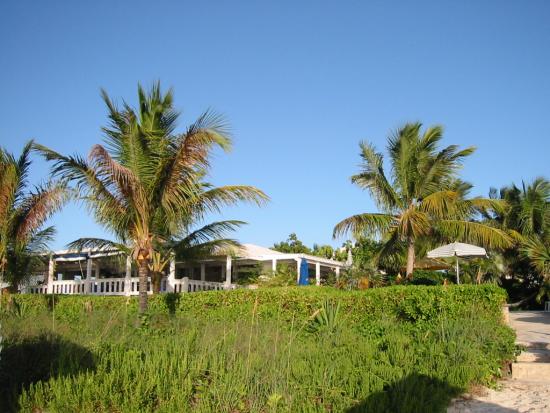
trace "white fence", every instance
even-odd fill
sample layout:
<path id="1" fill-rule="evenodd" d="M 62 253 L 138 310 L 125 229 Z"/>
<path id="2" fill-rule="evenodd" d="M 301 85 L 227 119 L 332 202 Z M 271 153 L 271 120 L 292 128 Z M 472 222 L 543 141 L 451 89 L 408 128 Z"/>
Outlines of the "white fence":
<path id="1" fill-rule="evenodd" d="M 131 278 L 112 278 L 85 280 L 69 280 L 53 281 L 51 288 L 52 294 L 62 294 L 75 295 L 80 294 L 103 295 L 139 295 L 139 278 L 133 277 Z M 237 285 L 217 282 L 194 280 L 187 278 L 170 280 L 165 276 L 161 281 L 160 292 L 166 292 L 185 293 L 215 290 L 228 290 L 237 288 Z M 28 286 L 21 292 L 33 294 L 48 294 L 48 285 L 37 285 L 35 286 Z M 150 280 L 147 283 L 147 292 L 152 295 L 152 284 Z"/>

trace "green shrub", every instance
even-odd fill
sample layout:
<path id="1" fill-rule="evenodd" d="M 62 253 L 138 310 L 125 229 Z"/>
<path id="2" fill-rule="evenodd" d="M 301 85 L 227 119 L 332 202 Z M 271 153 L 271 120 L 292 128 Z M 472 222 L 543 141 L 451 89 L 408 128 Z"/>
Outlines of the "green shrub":
<path id="1" fill-rule="evenodd" d="M 443 313 L 455 318 L 459 317 L 473 306 L 479 307 L 487 316 L 500 318 L 502 306 L 507 298 L 504 290 L 494 285 L 454 285 L 449 286 L 396 286 L 358 291 L 343 291 L 329 287 L 299 287 L 248 289 L 240 289 L 232 291 L 214 291 L 181 295 L 163 294 L 150 297 L 149 306 L 151 313 L 195 315 L 212 319 L 237 320 L 248 317 L 256 300 L 258 304 L 258 314 L 260 318 L 270 319 L 277 315 L 284 320 L 289 321 L 294 317 L 300 320 L 305 320 L 328 299 L 340 301 L 341 311 L 355 321 L 375 319 L 385 315 L 408 321 L 428 321 L 433 320 Z M 46 309 L 53 310 L 60 320 L 75 320 L 90 311 L 108 310 L 134 315 L 137 311 L 137 297 L 92 296 L 17 295 L 2 299 L 1 306 L 3 312 L 11 311 L 7 301 L 12 300 L 25 307 L 25 312 L 30 315 L 40 313 Z"/>
<path id="2" fill-rule="evenodd" d="M 0 361 L 0 411 L 103 412 L 177 412 L 182 411 L 213 412 L 375 411 L 386 412 L 444 412 L 449 400 L 475 383 L 487 383 L 500 374 L 501 363 L 514 357 L 514 333 L 501 323 L 501 306 L 506 298 L 504 292 L 492 285 L 438 287 L 410 286 L 348 292 L 327 288 L 301 287 L 154 296 L 150 302 L 151 311 L 146 325 L 137 323 L 136 299 L 123 297 L 59 296 L 17 296 L 11 298 L 26 309 L 15 318 L 13 307 L 2 301 L 3 352 Z M 312 319 L 323 311 L 327 315 L 319 319 L 319 328 L 308 329 Z"/>

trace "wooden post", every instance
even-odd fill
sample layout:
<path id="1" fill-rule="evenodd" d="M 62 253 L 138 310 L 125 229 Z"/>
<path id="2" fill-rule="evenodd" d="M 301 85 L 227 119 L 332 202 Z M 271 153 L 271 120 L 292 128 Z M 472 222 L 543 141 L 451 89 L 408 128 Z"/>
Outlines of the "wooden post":
<path id="1" fill-rule="evenodd" d="M 92 283 L 91 276 L 92 278 L 92 260 L 89 256 L 86 261 L 86 278 L 84 282 L 84 294 L 88 294 L 92 293 L 91 289 Z"/>
<path id="2" fill-rule="evenodd" d="M 502 307 L 503 319 L 504 323 L 507 325 L 511 324 L 510 323 L 509 316 L 509 306 L 510 305 L 506 304 Z"/>
<path id="3" fill-rule="evenodd" d="M 206 268 L 205 263 L 201 263 L 200 270 L 200 277 L 201 281 L 206 281 Z"/>
<path id="4" fill-rule="evenodd" d="M 131 267 L 132 261 L 131 256 L 128 255 L 126 259 L 125 273 L 124 290 L 126 296 L 132 295 L 131 294 Z"/>
<path id="5" fill-rule="evenodd" d="M 175 279 L 176 269 L 176 264 L 175 257 L 173 254 L 170 259 L 169 268 L 169 272 L 167 280 L 166 288 L 166 292 L 174 292 Z"/>
<path id="6" fill-rule="evenodd" d="M 319 286 L 321 285 L 321 279 L 320 264 L 318 261 L 316 264 L 316 285 Z"/>
<path id="7" fill-rule="evenodd" d="M 55 267 L 55 262 L 52 255 L 51 257 L 50 255 L 49 262 L 48 270 L 47 289 L 47 293 L 52 295 L 53 291 L 53 286 Z"/>
<path id="8" fill-rule="evenodd" d="M 228 255 L 226 259 L 225 276 L 225 287 L 228 288 L 229 288 L 231 284 L 232 266 L 232 260 L 231 256 Z"/>

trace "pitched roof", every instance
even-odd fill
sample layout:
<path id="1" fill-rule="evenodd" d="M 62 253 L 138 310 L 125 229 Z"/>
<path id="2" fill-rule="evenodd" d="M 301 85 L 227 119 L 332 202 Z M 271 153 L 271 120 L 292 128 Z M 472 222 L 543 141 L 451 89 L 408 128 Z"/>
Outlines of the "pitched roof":
<path id="1" fill-rule="evenodd" d="M 241 245 L 237 254 L 245 258 L 250 257 L 272 256 L 275 255 L 285 255 L 285 254 L 268 248 L 252 244 L 245 243 Z"/>

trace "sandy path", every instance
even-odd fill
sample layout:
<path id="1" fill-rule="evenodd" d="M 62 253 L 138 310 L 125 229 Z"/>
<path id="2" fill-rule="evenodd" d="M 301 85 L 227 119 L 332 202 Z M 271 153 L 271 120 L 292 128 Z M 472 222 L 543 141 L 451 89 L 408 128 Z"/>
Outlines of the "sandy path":
<path id="1" fill-rule="evenodd" d="M 513 412 L 550 413 L 550 382 L 544 383 L 537 383 L 511 379 L 500 382 L 498 390 L 488 389 L 482 389 L 481 394 L 471 395 L 466 395 L 462 398 L 454 401 L 448 409 L 448 413 L 509 413 Z M 544 348 L 550 349 L 550 313 L 522 311 L 510 313 L 510 324 L 517 332 L 517 342 L 527 347 Z"/>
<path id="2" fill-rule="evenodd" d="M 509 413 L 513 412 L 550 413 L 550 384 L 542 383 L 532 383 L 521 381 L 507 380 L 501 382 L 499 390 L 487 389 L 482 394 L 474 396 L 470 395 L 465 396 L 465 398 L 456 400 L 447 410 L 448 413 Z"/>

